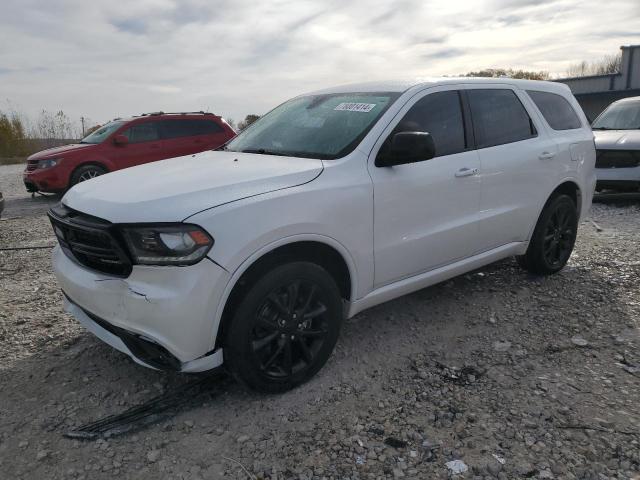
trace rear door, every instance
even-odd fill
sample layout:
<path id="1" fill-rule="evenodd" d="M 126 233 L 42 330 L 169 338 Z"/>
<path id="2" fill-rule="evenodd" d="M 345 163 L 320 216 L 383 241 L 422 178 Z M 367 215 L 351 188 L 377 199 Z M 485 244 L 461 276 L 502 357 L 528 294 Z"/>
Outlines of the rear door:
<path id="1" fill-rule="evenodd" d="M 158 120 L 149 120 L 135 123 L 120 133 L 129 139 L 127 145 L 115 145 L 111 150 L 112 160 L 118 168 L 125 168 L 166 158 L 163 155 L 163 143 L 160 137 Z"/>
<path id="2" fill-rule="evenodd" d="M 472 118 L 477 150 L 480 159 L 482 191 L 480 205 L 481 224 L 477 244 L 485 251 L 513 242 L 526 241 L 538 215 L 540 199 L 546 196 L 552 189 L 557 177 L 556 173 L 557 167 L 555 162 L 558 152 L 556 144 L 543 127 L 540 117 L 533 111 L 529 100 L 523 92 L 508 85 L 470 85 L 466 91 Z"/>
<path id="3" fill-rule="evenodd" d="M 478 207 L 480 199 L 479 162 L 470 137 L 470 123 L 464 109 L 460 92 L 454 86 L 432 88 L 410 99 L 378 141 L 367 164 L 374 185 L 374 229 L 375 283 L 377 287 L 434 269 L 471 255 L 475 249 L 474 241 L 478 231 Z M 429 132 L 434 140 L 437 154 L 434 158 L 420 162 L 390 167 L 375 167 L 375 158 L 379 151 L 384 149 L 394 134 L 403 131 Z"/>
<path id="4" fill-rule="evenodd" d="M 193 153 L 191 146 L 193 139 L 193 121 L 186 119 L 172 118 L 174 119 L 165 119 L 160 122 L 161 135 L 163 139 L 165 152 L 168 158 L 177 157 Z"/>

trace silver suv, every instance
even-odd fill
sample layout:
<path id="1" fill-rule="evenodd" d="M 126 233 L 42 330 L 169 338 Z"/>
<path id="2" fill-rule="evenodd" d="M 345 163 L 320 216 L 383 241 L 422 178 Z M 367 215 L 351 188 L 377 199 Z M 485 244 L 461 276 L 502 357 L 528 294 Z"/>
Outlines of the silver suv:
<path id="1" fill-rule="evenodd" d="M 640 96 L 623 99 L 612 103 L 593 123 L 597 153 L 596 165 L 597 185 L 598 190 L 609 189 L 635 191 L 640 188 Z"/>

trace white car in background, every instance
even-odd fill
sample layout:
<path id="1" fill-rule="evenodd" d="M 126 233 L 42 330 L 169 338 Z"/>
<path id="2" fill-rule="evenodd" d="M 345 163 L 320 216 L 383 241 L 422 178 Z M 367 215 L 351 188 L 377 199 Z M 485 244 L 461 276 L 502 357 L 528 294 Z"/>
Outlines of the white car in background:
<path id="1" fill-rule="evenodd" d="M 269 112 L 220 149 L 119 171 L 75 185 L 49 213 L 60 245 L 53 252 L 54 269 L 66 299 L 66 309 L 103 340 L 147 366 L 188 372 L 205 371 L 224 364 L 238 379 L 256 390 L 282 392 L 309 379 L 325 364 L 335 346 L 343 319 L 373 306 L 513 255 L 531 273 L 552 274 L 563 268 L 573 249 L 579 219 L 588 212 L 595 186 L 593 132 L 568 87 L 558 83 L 500 79 L 447 78 L 419 83 L 373 83 L 338 87 L 298 96 Z"/>
<path id="2" fill-rule="evenodd" d="M 597 190 L 610 189 L 628 191 L 637 191 L 640 187 L 640 97 L 631 97 L 614 102 L 601 113 L 593 123 L 592 127 L 594 131 L 597 154 L 596 162 Z"/>

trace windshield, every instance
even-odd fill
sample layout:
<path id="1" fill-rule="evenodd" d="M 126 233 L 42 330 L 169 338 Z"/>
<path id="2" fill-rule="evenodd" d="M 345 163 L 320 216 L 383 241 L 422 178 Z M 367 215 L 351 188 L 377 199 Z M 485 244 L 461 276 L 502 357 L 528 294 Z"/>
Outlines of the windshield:
<path id="1" fill-rule="evenodd" d="M 84 143 L 97 144 L 101 143 L 115 131 L 126 122 L 122 121 L 112 121 L 103 126 L 100 127 L 96 130 L 84 138 L 80 143 Z"/>
<path id="2" fill-rule="evenodd" d="M 399 93 L 379 92 L 375 93 L 343 93 L 305 96 L 295 98 L 277 107 L 254 123 L 226 145 L 225 150 L 243 152 L 325 159 L 335 159 L 346 155 L 354 149 L 384 112 L 398 97 Z"/>
<path id="3" fill-rule="evenodd" d="M 592 128 L 598 130 L 623 130 L 640 129 L 640 102 L 628 102 L 613 104 L 606 109 L 593 123 Z"/>

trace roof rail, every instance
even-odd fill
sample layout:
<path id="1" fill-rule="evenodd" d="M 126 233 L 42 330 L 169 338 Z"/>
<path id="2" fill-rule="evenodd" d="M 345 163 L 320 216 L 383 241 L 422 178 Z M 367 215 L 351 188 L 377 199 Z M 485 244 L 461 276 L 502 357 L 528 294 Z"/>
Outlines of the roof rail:
<path id="1" fill-rule="evenodd" d="M 143 113 L 138 116 L 147 116 L 170 115 L 177 115 L 194 114 L 211 115 L 215 115 L 215 114 L 211 112 L 199 111 L 194 111 L 174 112 L 170 112 L 156 111 L 158 112 Z"/>

